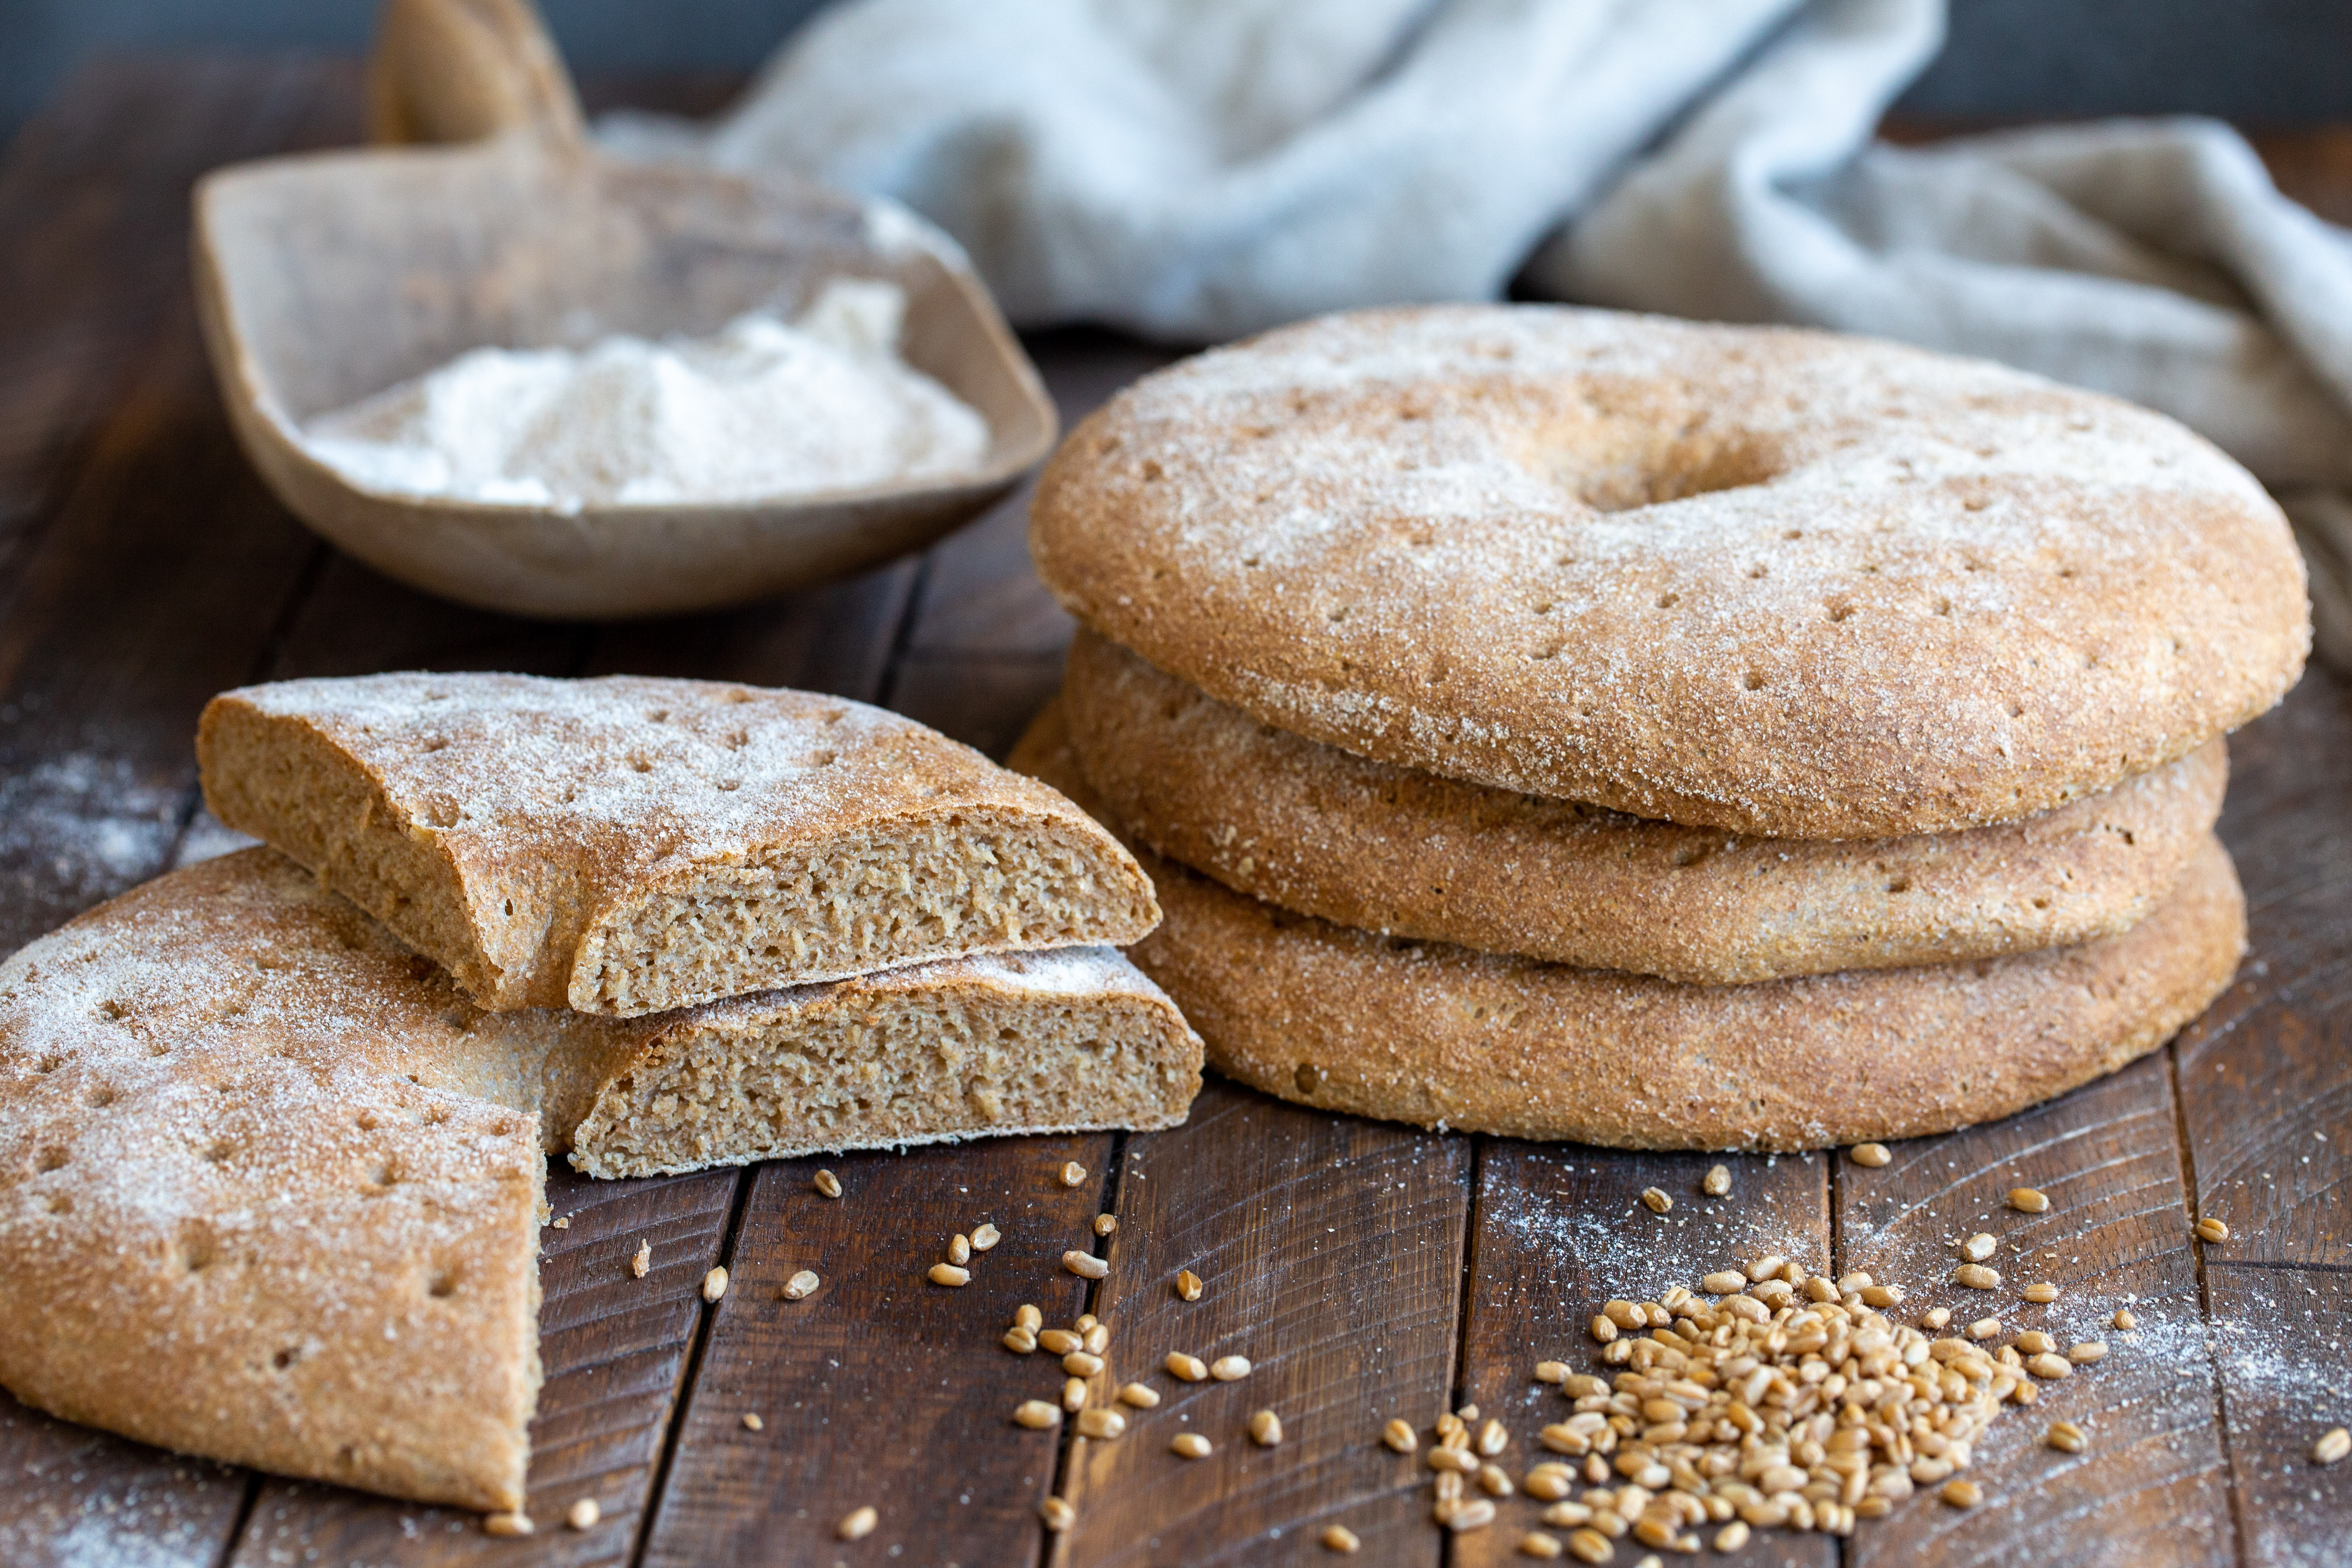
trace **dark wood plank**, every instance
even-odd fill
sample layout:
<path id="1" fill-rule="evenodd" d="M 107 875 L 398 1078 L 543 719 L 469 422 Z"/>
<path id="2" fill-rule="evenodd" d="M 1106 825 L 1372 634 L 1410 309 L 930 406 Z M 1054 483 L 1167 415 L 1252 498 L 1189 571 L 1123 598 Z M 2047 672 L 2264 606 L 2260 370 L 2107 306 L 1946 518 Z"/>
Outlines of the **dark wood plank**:
<path id="1" fill-rule="evenodd" d="M 2257 1268 L 2217 1259 L 2208 1253 L 2206 1285 L 2224 1393 L 2228 1441 L 2244 1562 L 2252 1568 L 2341 1563 L 2352 1556 L 2352 1461 L 2320 1467 L 2311 1460 L 2312 1445 L 2326 1432 L 2352 1423 L 2352 1274 L 2339 1269 Z"/>
<path id="2" fill-rule="evenodd" d="M 2020 1330 L 2042 1329 L 2066 1344 L 2097 1339 L 2110 1347 L 2105 1361 L 2042 1388 L 2037 1405 L 2005 1410 L 1979 1446 L 1970 1473 L 1988 1500 L 1973 1510 L 1948 1508 L 1925 1488 L 1887 1519 L 1858 1529 L 1847 1554 L 1852 1564 L 1982 1563 L 2028 1548 L 2047 1563 L 2137 1565 L 2230 1563 L 2235 1556 L 2230 1498 L 2219 1435 L 2214 1367 L 2203 1349 L 2200 1297 L 2192 1257 L 2168 1060 L 2161 1051 L 2076 1092 L 1993 1124 L 1895 1146 L 1894 1163 L 1878 1170 L 1838 1164 L 1836 1199 L 1842 1268 L 1864 1270 L 1911 1293 L 1899 1311 L 1914 1319 L 1934 1306 L 1952 1308 L 1956 1324 L 1997 1316 L 2006 1341 Z M 1958 1241 L 1982 1230 L 1997 1237 L 2000 1289 L 1981 1292 L 1952 1284 Z M 2043 1434 L 2059 1418 L 2076 1422 L 2090 1437 L 2087 1450 L 2071 1457 L 2046 1447 Z M 2008 1209 L 2004 1194 L 2022 1184 L 2046 1193 L 2051 1208 L 2032 1216 Z M 2025 1303 L 2017 1292 L 2037 1279 L 2058 1284 L 2061 1297 L 2046 1307 Z M 2111 1314 L 2127 1304 L 2140 1325 L 2128 1334 L 2111 1328 Z"/>
<path id="3" fill-rule="evenodd" d="M 117 1563 L 156 1568 L 209 1568 L 218 1561 L 243 1509 L 248 1480 L 243 1471 L 172 1455 L 31 1411 L 0 1392 L 0 1561 L 16 1568 L 77 1568 Z"/>
<path id="4" fill-rule="evenodd" d="M 920 565 L 911 558 L 849 580 L 723 614 L 623 624 L 598 629 L 587 672 L 650 674 L 732 679 L 822 691 L 870 702 L 882 700 L 890 658 L 907 620 Z"/>
<path id="5" fill-rule="evenodd" d="M 897 664 L 891 691 L 890 707 L 1001 760 L 1061 685 L 1064 661 L 1059 653 L 1047 657 L 908 656 Z"/>
<path id="6" fill-rule="evenodd" d="M 1064 1250 L 1089 1246 L 1114 1148 L 1110 1135 L 985 1141 L 969 1145 L 769 1163 L 758 1169 L 734 1250 L 730 1290 L 719 1306 L 644 1559 L 650 1564 L 814 1564 L 849 1554 L 835 1535 L 841 1519 L 861 1506 L 877 1509 L 877 1533 L 854 1550 L 859 1561 L 993 1565 L 1034 1560 L 1042 1529 L 1034 1510 L 1055 1479 L 1056 1435 L 1015 1427 L 1008 1417 L 1022 1399 L 1056 1396 L 1063 1376 L 1052 1355 L 1014 1356 L 997 1342 L 1024 1301 L 1066 1326 L 1085 1308 L 1086 1282 L 1058 1267 Z M 985 1221 L 998 1225 L 1003 1241 L 974 1258 L 968 1287 L 941 1289 L 924 1278 L 951 1236 Z M 805 1300 L 783 1301 L 782 1287 L 802 1268 L 816 1271 L 824 1284 Z M 845 1196 L 829 1201 L 810 1184 L 820 1166 L 837 1173 Z M 1071 1159 L 1087 1167 L 1089 1179 L 1074 1189 L 1057 1173 Z M 747 1412 L 764 1422 L 757 1433 L 742 1426 Z"/>
<path id="7" fill-rule="evenodd" d="M 602 1183 L 573 1175 L 558 1163 L 550 1176 L 550 1204 L 569 1226 L 542 1231 L 541 1347 L 547 1375 L 533 1426 L 528 1509 L 538 1528 L 527 1542 L 490 1538 L 471 1512 L 424 1507 L 341 1489 L 272 1479 L 265 1481 L 230 1563 L 250 1568 L 304 1563 L 422 1565 L 475 1561 L 580 1565 L 627 1563 L 637 1541 L 668 1414 L 682 1390 L 691 1342 L 704 1309 L 699 1287 L 721 1254 L 736 1182 L 731 1170 L 665 1180 Z M 582 1497 L 598 1500 L 603 1521 L 584 1532 L 565 1526 L 565 1511 Z M 641 1280 L 628 1266 L 641 1241 L 651 1244 L 653 1266 Z"/>
<path id="8" fill-rule="evenodd" d="M 1462 1394 L 1486 1416 L 1502 1418 L 1513 1436 L 1501 1464 L 1516 1479 L 1545 1454 L 1536 1440 L 1538 1430 L 1570 1411 L 1559 1389 L 1534 1383 L 1531 1370 L 1538 1360 L 1562 1360 L 1577 1371 L 1609 1376 L 1585 1326 L 1610 1299 L 1651 1300 L 1675 1284 L 1695 1289 L 1702 1276 L 1772 1252 L 1799 1259 L 1818 1272 L 1831 1263 L 1828 1157 L 1634 1153 L 1493 1139 L 1481 1151 L 1470 1265 L 1471 1294 L 1464 1338 Z M 1454 1568 L 1514 1562 L 1519 1540 L 1540 1526 L 1541 1504 L 1520 1495 L 1502 1502 L 1497 1525 L 1455 1541 Z M 1742 1552 L 1723 1561 L 1826 1567 L 1838 1560 L 1836 1542 L 1825 1536 L 1759 1531 Z M 1733 1190 L 1721 1199 L 1703 1194 L 1700 1179 L 1717 1163 L 1732 1172 Z M 1642 1205 L 1638 1194 L 1653 1185 L 1670 1194 L 1675 1205 L 1663 1217 Z"/>
<path id="9" fill-rule="evenodd" d="M 1318 1532 L 1341 1522 L 1363 1538 L 1368 1562 L 1436 1563 L 1444 1551 L 1412 1469 L 1378 1442 L 1387 1418 L 1431 1421 L 1452 1396 L 1472 1149 L 1469 1140 L 1302 1110 L 1212 1079 L 1183 1128 L 1129 1138 L 1117 1196 L 1118 1224 L 1096 1310 L 1111 1326 L 1110 1384 L 1142 1380 L 1165 1396 L 1155 1410 L 1129 1410 L 1129 1430 L 1118 1441 L 1074 1443 L 1062 1490 L 1079 1516 L 1049 1561 L 1065 1564 L 1329 1562 Z M 1246 1355 L 1255 1368 L 1242 1382 L 1183 1384 L 1160 1368 L 1171 1350 L 1200 1356 Z M 1280 1446 L 1261 1449 L 1245 1434 L 1252 1414 L 1272 1408 L 1285 1426 Z M 1170 1452 L 1173 1436 L 1196 1431 L 1215 1445 L 1209 1458 L 1189 1461 Z M 1187 1268 L 1205 1282 L 1198 1302 L 1181 1301 L 1171 1284 Z"/>
<path id="10" fill-rule="evenodd" d="M 2352 692 L 2325 671 L 2314 670 L 2279 710 L 2242 731 L 2232 742 L 2232 778 L 2221 827 L 2249 892 L 2250 956 L 2237 984 L 2179 1042 L 2179 1083 L 2200 1211 L 2226 1221 L 2231 1237 L 2206 1258 L 2352 1266 L 2352 805 L 2339 767 L 2323 760 L 2352 756 Z"/>

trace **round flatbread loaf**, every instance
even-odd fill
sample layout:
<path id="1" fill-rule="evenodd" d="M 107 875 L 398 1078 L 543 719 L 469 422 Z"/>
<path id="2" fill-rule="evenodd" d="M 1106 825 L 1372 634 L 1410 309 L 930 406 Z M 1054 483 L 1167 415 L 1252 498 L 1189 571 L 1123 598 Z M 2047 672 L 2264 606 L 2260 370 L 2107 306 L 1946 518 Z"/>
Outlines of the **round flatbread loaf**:
<path id="1" fill-rule="evenodd" d="M 1072 648 L 1061 702 L 1077 763 L 1121 833 L 1239 891 L 1350 927 L 1556 962 L 1711 984 L 1979 958 L 2071 944 L 2123 931 L 2147 917 L 2174 885 L 2218 816 L 2227 776 L 2226 742 L 2217 738 L 2186 757 L 2025 822 L 1876 841 L 1773 839 L 1632 817 L 1602 808 L 1509 792 L 1382 763 L 1276 730 L 1156 669 L 1132 653 L 1081 629 Z"/>
<path id="2" fill-rule="evenodd" d="M 1142 379 L 1079 426 L 1046 467 L 1032 512 L 1031 550 L 1045 583 L 1080 620 L 1166 671 L 1276 727 L 1397 765 L 1655 818 L 1778 837 L 1852 838 L 1945 831 L 2026 817 L 2180 757 L 2271 706 L 2299 674 L 2310 638 L 2303 568 L 2284 517 L 2252 477 L 2203 439 L 2159 415 L 1994 364 L 1812 331 L 1713 325 L 1563 308 L 1479 306 L 1385 310 L 1321 319 L 1200 355 Z"/>
<path id="3" fill-rule="evenodd" d="M 1130 954 L 1182 1007 L 1217 1070 L 1274 1095 L 1318 1107 L 1433 1127 L 1621 1147 L 1793 1150 L 1928 1134 L 2001 1117 L 2113 1070 L 2166 1040 L 2227 986 L 2244 948 L 2243 900 L 2227 853 L 2210 835 L 2157 913 L 2129 931 L 2077 946 L 1963 963 L 1813 976 L 1741 986 L 1696 986 L 1379 936 L 1283 910 L 1145 853 L 1166 918 Z M 1017 747 L 1011 762 L 1092 806 L 1052 710 Z"/>

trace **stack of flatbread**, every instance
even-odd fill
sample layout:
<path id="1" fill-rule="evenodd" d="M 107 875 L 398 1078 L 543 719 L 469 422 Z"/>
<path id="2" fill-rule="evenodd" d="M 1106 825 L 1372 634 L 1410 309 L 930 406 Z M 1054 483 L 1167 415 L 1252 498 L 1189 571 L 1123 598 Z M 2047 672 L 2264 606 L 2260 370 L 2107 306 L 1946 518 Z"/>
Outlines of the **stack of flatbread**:
<path id="1" fill-rule="evenodd" d="M 175 871 L 85 914 L 0 966 L 0 1385 L 41 1409 L 184 1451 L 426 1501 L 520 1508 L 538 1383 L 536 1255 L 546 1152 L 601 1177 L 1013 1131 L 1165 1126 L 1181 1120 L 1198 1086 L 1202 1047 L 1166 995 L 1116 952 L 1160 919 L 1152 887 L 1129 854 L 1062 796 L 903 718 L 832 697 L 685 680 L 404 674 L 261 686 L 215 699 L 198 736 L 206 797 L 220 820 L 268 844 Z"/>
<path id="2" fill-rule="evenodd" d="M 1074 430 L 1042 478 L 1030 539 L 1041 577 L 1081 623 L 1059 700 L 1014 754 L 1144 847 L 1168 919 L 1133 955 L 1182 1005 L 1221 1071 L 1306 1103 L 1434 1125 L 1627 1146 L 1793 1149 L 1931 1132 L 2002 1115 L 2107 1071 L 2161 1043 L 2229 984 L 2244 945 L 2242 900 L 2213 826 L 2226 780 L 2223 732 L 2269 708 L 2297 677 L 2310 639 L 2301 567 L 2284 519 L 2252 478 L 2189 430 L 2147 411 L 1994 365 L 1854 339 L 1549 308 L 1465 307 L 1361 312 L 1289 327 L 1150 375 Z"/>

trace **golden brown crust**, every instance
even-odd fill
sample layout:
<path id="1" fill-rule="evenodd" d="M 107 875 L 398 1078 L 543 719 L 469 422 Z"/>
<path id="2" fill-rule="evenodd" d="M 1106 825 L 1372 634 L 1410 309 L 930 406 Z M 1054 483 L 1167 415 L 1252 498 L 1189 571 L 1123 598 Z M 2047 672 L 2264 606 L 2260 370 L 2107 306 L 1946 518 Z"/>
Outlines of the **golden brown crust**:
<path id="1" fill-rule="evenodd" d="M 1175 676 L 1277 728 L 1402 766 L 1662 819 L 1779 837 L 1851 838 L 1951 830 L 2029 816 L 2182 756 L 2271 706 L 2299 674 L 2309 640 L 2302 565 L 2283 517 L 2252 478 L 2193 433 L 2153 413 L 1991 364 L 1810 331 L 1710 325 L 1561 308 L 1473 306 L 1369 310 L 1286 328 L 1150 374 L 1077 427 L 1046 468 L 1032 510 L 1031 550 L 1046 585 L 1084 622 Z"/>
<path id="2" fill-rule="evenodd" d="M 1374 762 L 1273 729 L 1081 628 L 1072 646 L 1061 705 L 1079 767 L 1121 833 L 1241 892 L 1345 926 L 1560 963 L 1711 984 L 1970 959 L 2070 944 L 2126 930 L 2154 911 L 2218 816 L 2227 775 L 2226 742 L 2218 738 L 2188 757 L 2022 823 L 1886 840 L 1765 839 L 1628 816 L 1601 808 L 1507 792 Z"/>
<path id="3" fill-rule="evenodd" d="M 1323 1108 L 1437 1127 L 1622 1147 L 1796 1149 L 1928 1134 L 2004 1116 L 2116 1068 L 2166 1040 L 2227 985 L 2243 949 L 2243 900 L 2225 850 L 2210 837 L 2156 915 L 2126 933 L 2073 947 L 1966 963 L 1814 976 L 1738 986 L 1695 986 L 1386 938 L 1288 913 L 1147 854 L 1167 919 L 1131 955 L 1173 996 L 1207 1043 L 1211 1067 L 1275 1095 Z M 1055 714 L 1048 711 L 1012 759 L 1087 804 Z"/>
<path id="4" fill-rule="evenodd" d="M 288 852 L 453 973 L 479 1005 L 497 1010 L 554 1005 L 626 1016 L 961 954 L 1132 942 L 1158 919 L 1149 884 L 1118 844 L 1059 797 L 918 723 L 845 700 L 724 683 L 625 677 L 572 682 L 511 675 L 405 674 L 277 683 L 223 694 L 206 707 L 197 742 L 207 800 L 220 820 Z"/>

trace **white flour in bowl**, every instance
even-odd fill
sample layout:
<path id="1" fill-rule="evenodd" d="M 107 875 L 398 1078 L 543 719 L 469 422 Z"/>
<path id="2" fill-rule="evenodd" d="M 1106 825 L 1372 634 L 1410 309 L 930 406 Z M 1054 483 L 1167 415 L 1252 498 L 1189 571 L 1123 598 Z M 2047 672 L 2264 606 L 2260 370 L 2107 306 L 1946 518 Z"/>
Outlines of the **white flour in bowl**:
<path id="1" fill-rule="evenodd" d="M 360 488 L 383 492 L 576 511 L 587 504 L 674 504 L 761 500 L 952 474 L 979 467 L 990 442 L 984 417 L 896 354 L 906 297 L 889 281 L 835 279 L 794 323 L 764 312 L 743 315 L 711 338 L 660 341 L 614 334 L 582 350 L 475 349 L 432 372 L 310 422 L 299 434 L 305 450 Z"/>

